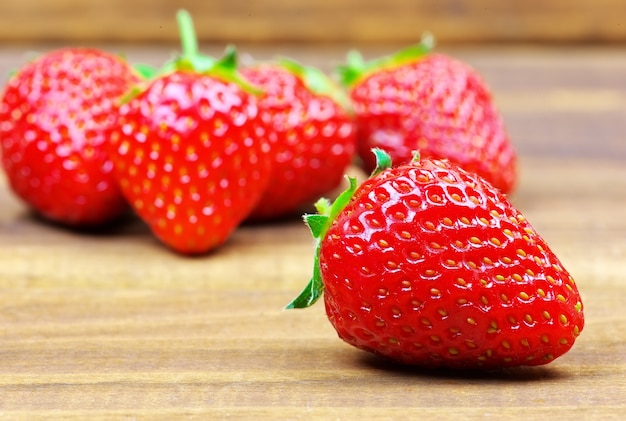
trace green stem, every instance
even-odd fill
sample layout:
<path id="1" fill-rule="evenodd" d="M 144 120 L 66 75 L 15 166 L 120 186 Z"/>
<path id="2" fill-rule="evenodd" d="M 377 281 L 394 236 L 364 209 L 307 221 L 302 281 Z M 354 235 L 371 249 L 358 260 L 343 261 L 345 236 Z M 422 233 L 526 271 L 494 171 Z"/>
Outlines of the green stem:
<path id="1" fill-rule="evenodd" d="M 209 71 L 215 63 L 215 59 L 211 57 L 200 54 L 196 33 L 191 15 L 186 10 L 182 9 L 178 11 L 176 16 L 179 29 L 179 35 L 181 39 L 182 51 L 181 55 L 174 60 L 166 64 L 163 71 L 184 70 L 189 70 L 201 73 Z"/>
<path id="2" fill-rule="evenodd" d="M 186 10 L 182 9 L 177 12 L 177 19 L 181 40 L 183 56 L 190 58 L 196 57 L 198 54 L 198 45 L 197 38 L 191 15 Z"/>

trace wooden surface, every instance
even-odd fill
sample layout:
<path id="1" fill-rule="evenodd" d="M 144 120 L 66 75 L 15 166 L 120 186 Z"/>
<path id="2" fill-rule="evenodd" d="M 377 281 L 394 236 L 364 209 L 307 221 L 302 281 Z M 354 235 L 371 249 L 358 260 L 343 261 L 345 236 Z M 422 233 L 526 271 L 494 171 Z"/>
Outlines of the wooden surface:
<path id="1" fill-rule="evenodd" d="M 132 220 L 109 232 L 81 233 L 67 231 L 35 219 L 0 181 L 0 416 L 4 419 L 252 419 L 377 419 L 618 420 L 626 410 L 626 217 L 626 51 L 615 49 L 540 49 L 527 47 L 491 48 L 448 50 L 478 68 L 491 85 L 521 156 L 521 184 L 512 199 L 548 242 L 577 281 L 585 304 L 586 326 L 572 350 L 549 365 L 486 375 L 424 372 L 398 369 L 340 342 L 327 321 L 321 303 L 304 311 L 282 311 L 283 306 L 299 291 L 309 277 L 313 244 L 304 225 L 297 220 L 275 225 L 241 227 L 223 248 L 204 258 L 183 258 L 163 248 L 138 221 Z M 326 69 L 343 58 L 343 47 L 301 48 L 282 46 L 279 51 Z M 167 47 L 126 48 L 129 59 L 157 64 L 171 55 Z M 0 48 L 1 75 L 20 65 L 24 57 L 21 48 Z M 276 47 L 248 49 L 258 57 L 272 56 Z M 380 46 L 364 51 L 371 57 L 385 50 Z"/>
<path id="2" fill-rule="evenodd" d="M 488 0 L 294 0 L 188 0 L 166 1 L 136 0 L 1 0 L 0 5 L 0 41 L 25 41 L 36 42 L 56 40 L 91 41 L 176 41 L 178 34 L 174 17 L 177 9 L 186 7 L 196 19 L 198 33 L 203 40 L 220 42 L 271 41 L 335 42 L 339 41 L 414 42 L 425 31 L 431 31 L 442 42 L 542 41 L 573 42 L 606 41 L 626 42 L 626 2 L 619 0 L 536 0 L 514 1 Z"/>

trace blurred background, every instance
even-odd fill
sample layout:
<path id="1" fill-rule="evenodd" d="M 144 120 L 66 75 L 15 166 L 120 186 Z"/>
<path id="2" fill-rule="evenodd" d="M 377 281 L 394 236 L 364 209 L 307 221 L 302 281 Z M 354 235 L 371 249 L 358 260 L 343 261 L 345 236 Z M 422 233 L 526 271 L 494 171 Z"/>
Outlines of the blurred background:
<path id="1" fill-rule="evenodd" d="M 591 157 L 626 160 L 626 145 L 622 135 L 626 130 L 626 0 L 532 0 L 516 1 L 494 0 L 0 0 L 0 84 L 34 54 L 60 45 L 101 47 L 107 50 L 124 54 L 129 61 L 159 66 L 180 51 L 176 11 L 184 7 L 192 14 L 203 53 L 219 57 L 227 44 L 236 44 L 243 62 L 247 54 L 261 60 L 283 55 L 330 72 L 344 62 L 348 48 L 360 49 L 366 58 L 374 58 L 417 42 L 426 30 L 436 37 L 438 51 L 450 53 L 474 66 L 486 79 L 504 116 L 512 138 L 521 153 L 536 156 L 584 154 Z M 572 149 L 572 139 L 594 139 L 580 142 Z"/>
<path id="2" fill-rule="evenodd" d="M 174 16 L 177 9 L 186 8 L 192 13 L 202 42 L 268 43 L 273 42 L 320 43 L 329 42 L 354 43 L 412 43 L 426 30 L 433 32 L 441 43 L 500 43 L 504 42 L 611 43 L 626 41 L 626 2 L 622 0 L 536 0 L 514 1 L 488 0 L 241 0 L 1 0 L 0 5 L 0 42 L 38 43 L 45 42 L 77 43 L 98 42 L 175 42 L 178 36 Z"/>

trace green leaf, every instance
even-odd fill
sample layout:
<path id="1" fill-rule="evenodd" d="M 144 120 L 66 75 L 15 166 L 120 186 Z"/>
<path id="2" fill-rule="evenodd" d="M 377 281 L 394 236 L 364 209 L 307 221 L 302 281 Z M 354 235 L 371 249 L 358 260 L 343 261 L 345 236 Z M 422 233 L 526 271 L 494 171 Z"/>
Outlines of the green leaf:
<path id="1" fill-rule="evenodd" d="M 141 85 L 134 85 L 124 94 L 119 98 L 119 103 L 121 104 L 125 104 L 130 102 L 142 92 L 142 88 Z"/>
<path id="2" fill-rule="evenodd" d="M 221 59 L 217 63 L 222 69 L 232 71 L 236 71 L 238 63 L 236 48 L 232 45 L 228 45 L 225 50 L 225 52 Z"/>
<path id="3" fill-rule="evenodd" d="M 433 50 L 435 44 L 435 40 L 433 35 L 429 33 L 424 33 L 420 42 L 410 46 L 393 54 L 381 57 L 368 62 L 364 61 L 360 53 L 356 51 L 350 51 L 347 56 L 346 65 L 340 66 L 336 69 L 341 83 L 346 87 L 351 87 L 371 74 L 382 69 L 393 68 L 411 62 L 418 60 Z"/>
<path id="4" fill-rule="evenodd" d="M 376 166 L 371 175 L 371 177 L 375 176 L 384 170 L 390 168 L 392 165 L 392 161 L 390 156 L 385 150 L 378 148 L 373 148 L 371 153 L 374 153 L 376 160 Z"/>
<path id="5" fill-rule="evenodd" d="M 133 65 L 134 70 L 140 75 L 142 79 L 147 80 L 152 78 L 156 75 L 157 75 L 159 71 L 156 67 L 146 64 L 140 63 L 138 63 Z"/>
<path id="6" fill-rule="evenodd" d="M 284 57 L 279 60 L 278 64 L 300 78 L 311 91 L 317 94 L 329 97 L 346 111 L 352 112 L 352 105 L 349 99 L 345 93 L 328 75 L 318 68 L 310 66 L 305 66 L 294 60 Z"/>
<path id="7" fill-rule="evenodd" d="M 330 208 L 332 207 L 332 203 L 326 198 L 322 197 L 323 198 L 318 199 L 314 205 L 319 214 L 326 215 L 330 215 Z"/>
<path id="8" fill-rule="evenodd" d="M 260 88 L 252 84 L 241 75 L 238 70 L 238 60 L 236 48 L 232 45 L 228 45 L 225 50 L 224 56 L 220 59 L 214 62 L 214 64 L 207 73 L 216 75 L 221 77 L 228 81 L 236 83 L 240 88 L 249 93 L 255 95 L 260 95 L 264 92 Z"/>
<path id="9" fill-rule="evenodd" d="M 350 50 L 347 55 L 347 61 L 349 66 L 353 68 L 361 68 L 365 67 L 366 63 L 362 55 L 359 51 L 355 50 Z"/>
<path id="10" fill-rule="evenodd" d="M 308 215 L 306 214 L 304 218 L 306 223 L 310 229 L 312 234 L 314 238 L 319 238 L 325 230 L 328 222 L 328 216 L 316 214 L 312 214 Z"/>
<path id="11" fill-rule="evenodd" d="M 396 53 L 387 59 L 391 59 L 391 63 L 396 64 L 401 64 L 412 61 L 417 58 L 420 58 L 425 55 L 429 53 L 432 49 L 434 45 L 434 38 L 430 35 L 421 39 L 420 43 L 410 46 Z"/>
<path id="12" fill-rule="evenodd" d="M 312 305 L 323 295 L 323 282 L 312 277 L 307 285 L 300 294 L 285 307 L 285 309 L 298 309 L 310 307 Z"/>
<path id="13" fill-rule="evenodd" d="M 358 79 L 359 79 L 366 68 L 366 64 L 361 53 L 355 50 L 350 50 L 347 55 L 347 65 L 337 67 L 337 72 L 339 76 L 340 83 L 344 86 L 348 87 L 354 85 Z"/>
<path id="14" fill-rule="evenodd" d="M 333 203 L 330 212 L 329 217 L 330 221 L 334 220 L 344 208 L 345 208 L 352 198 L 357 188 L 357 182 L 356 178 L 352 177 L 347 177 L 349 183 L 349 187 L 338 196 Z"/>

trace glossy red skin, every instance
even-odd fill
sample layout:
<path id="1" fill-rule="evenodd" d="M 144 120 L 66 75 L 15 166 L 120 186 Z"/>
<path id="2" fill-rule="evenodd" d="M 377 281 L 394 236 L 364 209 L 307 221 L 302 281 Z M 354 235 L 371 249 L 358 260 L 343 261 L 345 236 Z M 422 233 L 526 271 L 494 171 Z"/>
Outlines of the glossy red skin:
<path id="1" fill-rule="evenodd" d="M 105 133 L 115 121 L 114 111 L 116 102 L 138 79 L 131 68 L 118 57 L 93 49 L 66 48 L 48 53 L 26 65 L 7 82 L 0 104 L 0 146 L 2 150 L 2 163 L 13 191 L 34 209 L 50 220 L 76 226 L 100 224 L 115 218 L 128 208 L 115 182 L 105 145 L 108 141 Z"/>
<path id="2" fill-rule="evenodd" d="M 111 134 L 111 157 L 115 165 L 115 174 L 124 195 L 140 217 L 149 225 L 153 232 L 162 242 L 180 253 L 193 254 L 205 253 L 219 246 L 226 241 L 234 230 L 248 215 L 260 198 L 269 181 L 270 169 L 269 145 L 265 139 L 265 128 L 259 116 L 255 97 L 235 84 L 210 76 L 203 76 L 193 72 L 177 71 L 153 81 L 139 94 L 120 108 L 118 124 Z"/>
<path id="3" fill-rule="evenodd" d="M 271 180 L 262 198 L 250 216 L 251 220 L 268 220 L 301 213 L 302 208 L 311 205 L 317 198 L 335 188 L 342 182 L 347 167 L 351 163 L 356 150 L 356 135 L 352 116 L 330 97 L 313 93 L 302 81 L 299 77 L 277 64 L 264 64 L 240 70 L 243 75 L 252 83 L 260 87 L 265 92 L 259 99 L 259 105 L 263 118 L 271 128 L 268 137 L 272 142 L 273 167 Z"/>
<path id="4" fill-rule="evenodd" d="M 411 161 L 414 151 L 419 150 L 422 156 L 449 160 L 469 171 L 475 172 L 506 193 L 513 191 L 517 181 L 517 156 L 508 136 L 501 116 L 495 106 L 486 84 L 474 70 L 462 62 L 441 54 L 431 54 L 412 62 L 388 69 L 382 69 L 367 76 L 351 88 L 350 93 L 355 109 L 358 129 L 359 151 L 364 167 L 369 172 L 375 168 L 375 159 L 370 149 L 377 147 L 388 151 L 395 165 Z"/>
<path id="5" fill-rule="evenodd" d="M 584 320 L 580 295 L 572 278 L 535 230 L 499 191 L 474 175 L 463 171 L 445 162 L 426 160 L 385 171 L 361 185 L 348 205 L 333 222 L 321 244 L 320 263 L 327 315 L 341 338 L 355 346 L 404 363 L 430 367 L 474 368 L 546 364 L 568 351 L 583 328 Z"/>

